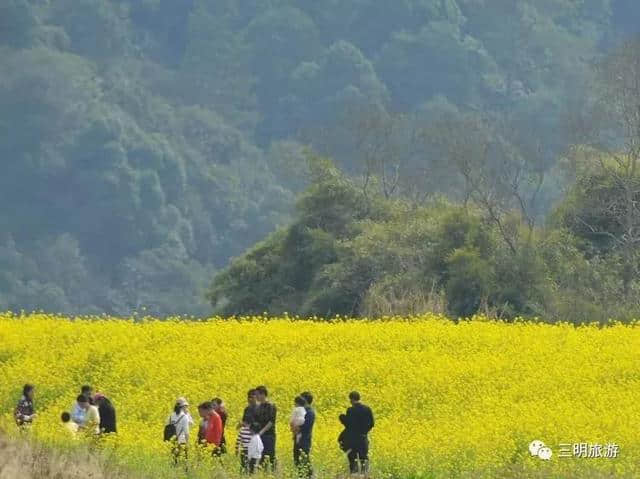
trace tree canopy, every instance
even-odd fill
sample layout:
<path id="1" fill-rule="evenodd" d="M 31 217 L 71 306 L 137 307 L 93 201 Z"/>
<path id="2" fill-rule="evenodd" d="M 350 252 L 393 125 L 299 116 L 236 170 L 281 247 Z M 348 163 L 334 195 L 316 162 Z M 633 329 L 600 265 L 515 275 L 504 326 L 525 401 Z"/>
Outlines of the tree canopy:
<path id="1" fill-rule="evenodd" d="M 514 254 L 533 271 L 550 265 L 524 247 L 567 188 L 574 188 L 556 221 L 576 242 L 570 253 L 587 261 L 584 242 L 592 240 L 571 218 L 586 219 L 581 198 L 606 194 L 606 186 L 590 187 L 586 176 L 573 187 L 570 176 L 556 175 L 566 148 L 575 143 L 568 114 L 592 105 L 592 66 L 638 29 L 633 16 L 637 4 L 624 0 L 401 0 L 389 3 L 370 0 L 184 0 L 56 0 L 4 0 L 0 6 L 0 256 L 0 309 L 44 309 L 64 313 L 106 313 L 127 315 L 143 309 L 157 315 L 210 313 L 211 305 L 204 294 L 226 313 L 266 309 L 318 313 L 383 311 L 382 302 L 403 296 L 435 302 L 442 292 L 452 313 L 466 314 L 484 307 L 534 314 L 544 310 L 548 282 L 523 297 L 510 290 Z M 307 148 L 333 158 L 336 166 L 306 170 Z M 426 240 L 421 254 L 400 233 L 415 214 L 419 225 L 409 233 Z M 611 248 L 595 241 L 599 255 L 616 255 L 631 269 L 630 249 Z M 508 213 L 519 208 L 532 226 L 515 225 Z M 465 233 L 447 230 L 449 222 L 458 223 Z M 441 238 L 442 230 L 464 239 Z M 508 173 L 488 181 L 497 169 Z M 211 278 L 222 270 L 212 288 Z"/>

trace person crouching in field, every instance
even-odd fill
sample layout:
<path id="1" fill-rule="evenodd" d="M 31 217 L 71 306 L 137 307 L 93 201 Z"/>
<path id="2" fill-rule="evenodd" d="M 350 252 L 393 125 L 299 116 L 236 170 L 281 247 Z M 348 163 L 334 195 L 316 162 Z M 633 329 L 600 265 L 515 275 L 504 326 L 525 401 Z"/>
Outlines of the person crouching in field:
<path id="1" fill-rule="evenodd" d="M 220 448 L 222 436 L 222 421 L 211 402 L 204 402 L 198 406 L 199 415 L 202 419 L 198 436 L 199 444 L 204 445 L 209 447 L 213 447 L 213 455 L 220 455 Z"/>
<path id="2" fill-rule="evenodd" d="M 30 384 L 24 384 L 23 389 L 22 396 L 17 405 L 14 412 L 14 418 L 17 425 L 22 429 L 32 424 L 37 415 L 35 412 L 34 400 L 35 396 L 35 387 Z"/>
<path id="3" fill-rule="evenodd" d="M 172 451 L 174 462 L 174 466 L 178 464 L 181 458 L 187 459 L 187 451 L 189 440 L 190 427 L 195 423 L 188 410 L 189 404 L 185 398 L 181 397 L 176 400 L 173 411 L 167 420 L 164 430 L 164 437 L 165 441 L 173 441 L 174 445 Z"/>
<path id="4" fill-rule="evenodd" d="M 93 402 L 98 409 L 100 420 L 99 428 L 102 433 L 117 433 L 116 424 L 116 411 L 111 401 L 102 393 L 98 392 L 93 398 Z"/>
<path id="5" fill-rule="evenodd" d="M 93 404 L 93 400 L 92 387 L 88 385 L 82 385 L 80 394 L 78 398 L 83 395 L 84 399 L 81 404 L 77 399 L 71 410 L 71 419 L 81 428 L 85 427 L 86 420 L 87 408 L 83 406 L 85 403 L 89 404 Z"/>
<path id="6" fill-rule="evenodd" d="M 77 397 L 77 407 L 83 411 L 83 415 L 81 417 L 83 423 L 78 424 L 79 428 L 91 433 L 100 434 L 100 415 L 97 407 L 89 403 L 89 401 L 85 395 L 82 394 Z"/>
<path id="7" fill-rule="evenodd" d="M 79 427 L 75 422 L 71 421 L 71 417 L 70 413 L 65 411 L 61 415 L 61 419 L 63 427 L 70 435 L 74 440 L 77 436 L 77 434 Z"/>
<path id="8" fill-rule="evenodd" d="M 248 447 L 247 454 L 249 469 L 249 474 L 255 474 L 258 465 L 262 463 L 264 448 L 260 433 L 261 428 L 259 423 L 255 423 L 250 426 L 251 436 Z"/>

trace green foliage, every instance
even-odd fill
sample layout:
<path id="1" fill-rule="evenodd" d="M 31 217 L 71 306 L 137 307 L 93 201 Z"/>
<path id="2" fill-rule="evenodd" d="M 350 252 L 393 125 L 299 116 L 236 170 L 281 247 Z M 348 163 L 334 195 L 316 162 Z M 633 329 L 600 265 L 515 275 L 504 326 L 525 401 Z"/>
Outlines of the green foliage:
<path id="1" fill-rule="evenodd" d="M 419 312 L 421 308 L 437 306 L 456 316 L 469 316 L 483 308 L 508 317 L 541 312 L 546 300 L 546 267 L 538 256 L 526 249 L 514 257 L 499 241 L 497 233 L 472 211 L 441 201 L 416 209 L 402 201 L 378 199 L 369 200 L 326 160 L 316 159 L 314 180 L 298 202 L 296 221 L 236 260 L 214 280 L 209 298 L 221 313 L 260 314 L 264 311 L 277 314 L 287 311 L 307 315 L 329 316 L 334 315 L 382 314 L 389 303 L 398 303 L 408 311 Z"/>
<path id="2" fill-rule="evenodd" d="M 640 173 L 632 177 L 629 185 L 623 183 L 617 173 L 618 167 L 612 159 L 605 159 L 605 164 L 610 166 L 603 168 L 596 167 L 589 169 L 582 169 L 564 201 L 558 206 L 553 216 L 555 224 L 568 229 L 573 235 L 583 240 L 581 243 L 589 255 L 609 253 L 617 247 L 617 239 L 626 234 L 624 220 L 628 212 L 637 217 L 637 213 L 628 211 L 629 206 L 624 201 L 627 189 L 631 189 L 633 197 L 632 201 L 634 205 L 640 202 Z"/>
<path id="3" fill-rule="evenodd" d="M 205 313 L 209 307 L 201 291 L 209 276 L 223 268 L 208 299 L 228 313 L 269 310 L 317 313 L 356 312 L 396 302 L 411 310 L 432 303 L 460 315 L 479 307 L 531 314 L 549 306 L 549 291 L 539 256 L 503 251 L 498 236 L 477 211 L 469 212 L 445 202 L 423 205 L 440 193 L 452 201 L 469 200 L 464 179 L 441 149 L 442 140 L 473 139 L 473 132 L 455 131 L 423 141 L 436 119 L 465 117 L 472 111 L 488 121 L 501 119 L 515 131 L 490 138 L 488 144 L 524 157 L 529 171 L 549 172 L 569 140 L 562 127 L 563 111 L 584 100 L 589 66 L 623 32 L 632 33 L 633 5 L 626 1 L 399 0 L 391 3 L 374 0 L 273 1 L 241 0 L 5 0 L 0 3 L 0 204 L 0 260 L 2 267 L 0 309 L 42 308 L 66 313 L 101 312 L 125 315 L 145 306 L 150 314 Z M 590 207 L 603 228 L 617 228 L 595 203 L 616 192 L 615 184 L 591 189 L 580 182 L 565 204 L 566 218 Z M 568 220 L 561 224 L 583 241 L 575 246 L 591 260 L 630 263 L 601 238 L 594 238 Z M 372 162 L 377 166 L 365 195 L 361 184 L 362 160 L 391 129 L 387 143 Z M 365 136 L 343 122 L 355 112 L 368 112 L 384 120 Z M 536 218 L 548 211 L 562 184 L 544 182 Z M 345 177 L 323 159 L 308 163 L 305 144 L 331 157 L 353 177 Z M 397 188 L 384 199 L 370 193 L 382 184 L 400 170 Z M 468 158 L 478 171 L 500 171 L 501 162 L 479 165 L 477 151 Z M 228 262 L 263 239 L 244 256 Z M 615 277 L 604 282 L 615 291 Z"/>
<path id="4" fill-rule="evenodd" d="M 451 312 L 461 317 L 469 317 L 478 311 L 483 301 L 487 301 L 490 293 L 494 291 L 492 266 L 487 260 L 482 258 L 476 250 L 464 248 L 455 250 L 447 259 L 447 273 L 448 278 L 445 285 L 446 298 Z"/>

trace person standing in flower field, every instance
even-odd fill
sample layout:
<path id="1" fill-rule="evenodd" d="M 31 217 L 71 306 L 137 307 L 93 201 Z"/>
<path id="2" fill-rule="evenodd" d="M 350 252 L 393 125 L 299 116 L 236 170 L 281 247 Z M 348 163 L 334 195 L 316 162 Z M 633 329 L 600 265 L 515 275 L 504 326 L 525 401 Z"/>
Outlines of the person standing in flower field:
<path id="1" fill-rule="evenodd" d="M 201 419 L 198 428 L 197 440 L 197 444 L 201 445 L 205 444 L 206 440 L 205 439 L 205 435 L 208 423 L 207 424 L 208 415 L 204 403 L 198 406 L 198 413 Z"/>
<path id="2" fill-rule="evenodd" d="M 215 410 L 213 404 L 210 402 L 203 402 L 198 408 L 202 421 L 198 438 L 200 443 L 208 446 L 213 445 L 214 449 L 213 451 L 214 455 L 220 455 L 220 447 L 222 436 L 222 422 L 220 417 Z"/>
<path id="3" fill-rule="evenodd" d="M 25 384 L 23 387 L 22 396 L 17 405 L 14 412 L 14 418 L 18 426 L 22 428 L 32 424 L 37 415 L 35 412 L 34 402 L 35 394 L 35 387 L 30 384 Z"/>
<path id="4" fill-rule="evenodd" d="M 298 471 L 298 477 L 311 479 L 313 473 L 310 459 L 310 455 L 312 440 L 312 433 L 315 422 L 315 411 L 312 409 L 313 397 L 311 393 L 307 391 L 300 394 L 300 396 L 304 401 L 304 406 L 305 412 L 304 421 L 300 428 L 300 435 L 296 443 L 294 438 L 294 463 Z"/>
<path id="5" fill-rule="evenodd" d="M 369 447 L 368 434 L 374 426 L 374 419 L 372 411 L 369 407 L 361 403 L 361 395 L 356 391 L 349 393 L 349 399 L 352 405 L 347 410 L 345 415 L 341 415 L 340 420 L 345 426 L 346 443 L 348 444 L 348 457 L 351 474 L 356 474 L 360 472 L 364 474 L 368 473 L 369 463 L 368 453 Z"/>
<path id="6" fill-rule="evenodd" d="M 301 436 L 300 429 L 305 422 L 306 410 L 304 406 L 306 405 L 306 401 L 300 396 L 296 396 L 294 399 L 294 408 L 291 415 L 290 422 L 290 427 L 293 435 L 294 445 L 296 445 L 299 441 Z"/>
<path id="7" fill-rule="evenodd" d="M 256 394 L 255 389 L 250 389 L 247 394 L 247 401 L 248 405 L 245 407 L 242 418 L 241 424 L 245 423 L 250 426 L 254 421 L 256 412 L 258 405 L 256 398 Z"/>
<path id="8" fill-rule="evenodd" d="M 220 417 L 222 424 L 222 435 L 220 445 L 220 453 L 223 454 L 227 453 L 226 444 L 225 432 L 228 415 L 225 405 L 221 398 L 217 397 L 212 400 L 212 403 L 215 411 Z"/>
<path id="9" fill-rule="evenodd" d="M 255 420 L 260 426 L 259 434 L 263 444 L 263 449 L 261 461 L 261 465 L 265 465 L 266 470 L 268 465 L 275 472 L 276 462 L 276 421 L 277 409 L 275 405 L 268 401 L 268 392 L 266 386 L 258 386 L 255 390 L 255 394 L 258 405 L 255 415 Z"/>
<path id="10" fill-rule="evenodd" d="M 174 465 L 177 465 L 181 457 L 187 458 L 187 451 L 189 440 L 190 427 L 195 423 L 188 410 L 189 404 L 185 398 L 179 397 L 176 401 L 173 412 L 170 415 L 165 425 L 164 435 L 165 441 L 175 441 L 172 451 L 174 459 Z"/>
<path id="11" fill-rule="evenodd" d="M 237 436 L 236 443 L 235 451 L 240 460 L 241 472 L 247 473 L 249 469 L 248 458 L 248 449 L 252 434 L 249 423 L 242 422 L 239 427 Z"/>

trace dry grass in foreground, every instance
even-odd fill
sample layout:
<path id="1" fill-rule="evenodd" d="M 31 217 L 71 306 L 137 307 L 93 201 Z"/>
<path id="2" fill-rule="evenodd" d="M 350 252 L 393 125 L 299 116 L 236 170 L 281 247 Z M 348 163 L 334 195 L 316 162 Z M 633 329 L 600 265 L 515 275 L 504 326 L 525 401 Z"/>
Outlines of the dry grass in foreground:
<path id="1" fill-rule="evenodd" d="M 121 479 L 139 477 L 125 472 L 113 465 L 108 463 L 98 455 L 90 454 L 88 450 L 66 451 L 57 451 L 31 441 L 17 441 L 8 439 L 0 433 L 0 479 L 84 479 L 88 478 L 97 479 Z"/>
<path id="2" fill-rule="evenodd" d="M 0 479 L 121 479 L 141 479 L 145 477 L 130 471 L 126 471 L 107 461 L 99 455 L 93 454 L 88 450 L 56 450 L 33 441 L 7 439 L 0 430 Z M 550 476 L 543 472 L 535 472 L 517 466 L 513 466 L 498 473 L 486 474 L 478 471 L 460 476 L 466 479 L 475 479 L 482 477 L 497 479 L 546 479 L 560 477 L 555 475 Z M 563 477 L 563 479 L 595 479 L 632 478 L 631 474 L 617 476 L 604 473 L 594 472 L 586 475 L 572 474 Z M 214 475 L 215 479 L 225 478 L 230 479 L 238 476 Z M 175 478 L 185 478 L 190 476 L 184 474 L 176 473 Z M 335 479 L 345 479 L 349 476 L 336 476 Z M 260 479 L 266 476 L 258 475 Z"/>

